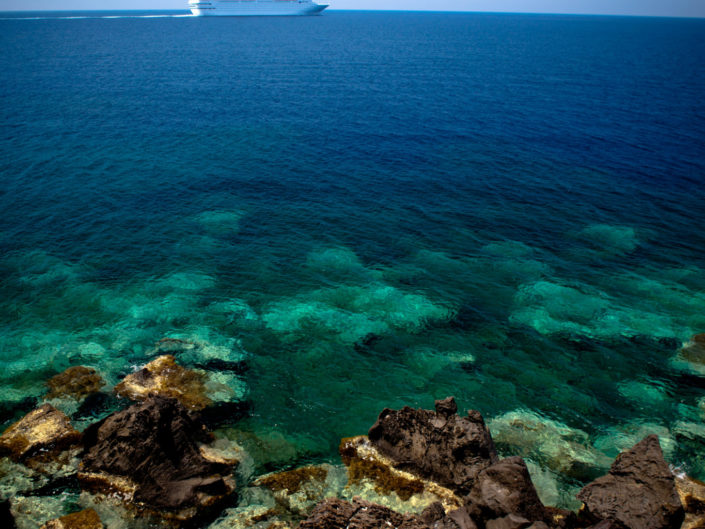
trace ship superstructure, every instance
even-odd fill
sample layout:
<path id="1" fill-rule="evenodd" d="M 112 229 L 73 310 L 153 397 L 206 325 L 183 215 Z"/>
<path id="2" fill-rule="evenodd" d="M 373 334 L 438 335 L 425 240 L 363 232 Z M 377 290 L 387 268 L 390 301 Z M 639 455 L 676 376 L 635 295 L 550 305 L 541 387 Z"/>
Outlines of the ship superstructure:
<path id="1" fill-rule="evenodd" d="M 311 0 L 189 0 L 189 7 L 195 16 L 230 16 L 285 15 L 312 15 L 320 13 L 328 6 L 316 4 Z"/>

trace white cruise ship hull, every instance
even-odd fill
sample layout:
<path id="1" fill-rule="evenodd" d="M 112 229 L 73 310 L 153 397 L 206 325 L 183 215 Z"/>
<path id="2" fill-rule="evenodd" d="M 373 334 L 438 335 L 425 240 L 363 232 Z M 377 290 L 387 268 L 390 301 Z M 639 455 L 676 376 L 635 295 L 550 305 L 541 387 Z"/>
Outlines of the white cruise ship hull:
<path id="1" fill-rule="evenodd" d="M 189 6 L 194 16 L 251 16 L 274 15 L 284 16 L 299 15 L 313 15 L 319 13 L 329 6 L 317 4 L 310 0 L 189 0 Z"/>

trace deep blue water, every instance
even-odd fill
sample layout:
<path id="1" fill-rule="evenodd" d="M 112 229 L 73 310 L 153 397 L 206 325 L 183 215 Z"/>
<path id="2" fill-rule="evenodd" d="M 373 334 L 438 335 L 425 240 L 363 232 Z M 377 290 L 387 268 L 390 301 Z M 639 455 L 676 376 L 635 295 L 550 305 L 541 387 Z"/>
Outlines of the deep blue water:
<path id="1" fill-rule="evenodd" d="M 331 11 L 319 17 L 288 18 L 96 17 L 73 19 L 67 13 L 29 20 L 10 13 L 0 20 L 0 405 L 5 426 L 37 403 L 48 377 L 76 363 L 97 366 L 110 385 L 149 359 L 147 352 L 162 337 L 179 337 L 210 344 L 210 360 L 244 361 L 248 369 L 226 380 L 250 402 L 249 414 L 232 429 L 284 440 L 290 448 L 273 466 L 334 458 L 340 437 L 365 433 L 383 407 L 432 406 L 433 399 L 455 394 L 462 409 L 478 408 L 497 430 L 517 416 L 547 423 L 547 440 L 527 456 L 546 468 L 560 422 L 591 452 L 612 457 L 650 431 L 659 433 L 670 461 L 705 479 L 705 366 L 679 361 L 677 349 L 705 324 L 705 20 L 607 17 Z M 220 370 L 205 357 L 181 361 Z"/>

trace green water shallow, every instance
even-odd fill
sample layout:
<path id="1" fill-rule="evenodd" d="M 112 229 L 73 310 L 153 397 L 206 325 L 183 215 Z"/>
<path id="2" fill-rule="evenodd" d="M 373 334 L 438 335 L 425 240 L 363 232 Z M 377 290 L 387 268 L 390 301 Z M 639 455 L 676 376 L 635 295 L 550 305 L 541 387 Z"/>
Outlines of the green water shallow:
<path id="1" fill-rule="evenodd" d="M 17 296 L 3 311 L 7 317 L 14 308 L 17 320 L 6 318 L 2 337 L 4 421 L 7 425 L 46 393 L 45 380 L 73 364 L 97 367 L 109 388 L 130 372 L 155 357 L 154 343 L 167 336 L 199 344 L 189 352 L 179 352 L 176 360 L 187 366 L 205 367 L 233 388 L 226 398 L 249 401 L 252 413 L 229 426 L 257 438 L 277 431 L 293 447 L 285 460 L 259 462 L 261 468 L 286 467 L 301 461 L 335 460 L 340 437 L 365 433 L 382 407 L 431 406 L 434 399 L 454 394 L 463 408 L 477 408 L 501 432 L 502 417 L 513 413 L 546 429 L 545 440 L 531 449 L 516 441 L 506 444 L 507 453 L 519 452 L 567 486 L 606 468 L 604 463 L 651 431 L 660 434 L 668 460 L 702 477 L 699 448 L 705 440 L 698 389 L 679 385 L 683 374 L 697 373 L 698 366 L 677 360 L 677 348 L 705 323 L 701 309 L 702 294 L 680 281 L 701 274 L 696 269 L 675 270 L 658 277 L 639 269 L 596 282 L 567 280 L 555 272 L 538 250 L 518 241 L 487 241 L 468 257 L 431 249 L 414 252 L 397 264 L 367 262 L 350 247 L 315 244 L 299 263 L 290 264 L 285 283 L 276 271 L 258 270 L 259 274 L 272 274 L 272 284 L 257 276 L 261 288 L 253 292 L 227 285 L 228 277 L 215 268 L 183 268 L 162 276 L 99 281 L 88 264 L 73 264 L 43 251 L 18 252 L 3 259 Z M 550 462 L 565 435 L 577 435 L 584 450 L 594 454 L 577 476 Z M 219 371 L 218 362 L 247 366 L 239 376 Z M 235 229 L 229 225 L 214 236 L 223 241 Z M 226 214 L 238 224 L 247 216 Z M 211 219 L 211 211 L 197 217 Z M 222 220 L 222 210 L 212 214 Z"/>

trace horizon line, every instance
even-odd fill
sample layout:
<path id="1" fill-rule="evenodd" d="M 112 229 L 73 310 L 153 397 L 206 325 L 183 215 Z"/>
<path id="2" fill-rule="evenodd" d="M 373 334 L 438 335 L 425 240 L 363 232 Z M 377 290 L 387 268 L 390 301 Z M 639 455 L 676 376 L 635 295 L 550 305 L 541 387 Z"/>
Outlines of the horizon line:
<path id="1" fill-rule="evenodd" d="M 502 11 L 480 10 L 449 10 L 427 9 L 356 9 L 352 8 L 344 9 L 329 8 L 325 12 L 357 12 L 422 13 L 451 13 L 474 14 L 492 14 L 525 15 L 575 16 L 631 17 L 638 18 L 670 18 L 693 19 L 705 19 L 705 15 L 678 15 L 656 14 L 614 13 L 570 12 L 530 11 Z M 4 9 L 0 9 L 0 13 L 27 13 L 31 12 L 54 13 L 80 12 L 84 13 L 91 12 L 99 13 L 104 12 L 189 12 L 190 9 L 121 9 L 114 9 Z"/>

